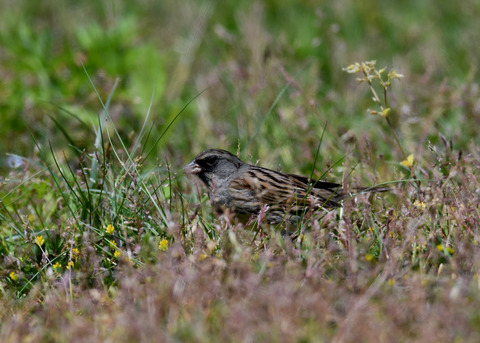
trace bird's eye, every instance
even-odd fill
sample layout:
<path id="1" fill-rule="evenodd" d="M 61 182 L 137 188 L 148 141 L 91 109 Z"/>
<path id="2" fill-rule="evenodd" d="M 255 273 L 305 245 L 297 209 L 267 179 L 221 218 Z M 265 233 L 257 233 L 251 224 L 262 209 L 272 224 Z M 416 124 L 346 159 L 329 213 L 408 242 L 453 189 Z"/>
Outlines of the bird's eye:
<path id="1" fill-rule="evenodd" d="M 202 160 L 202 164 L 208 167 L 212 167 L 216 164 L 217 160 L 217 158 L 212 156 L 208 157 L 207 157 Z"/>

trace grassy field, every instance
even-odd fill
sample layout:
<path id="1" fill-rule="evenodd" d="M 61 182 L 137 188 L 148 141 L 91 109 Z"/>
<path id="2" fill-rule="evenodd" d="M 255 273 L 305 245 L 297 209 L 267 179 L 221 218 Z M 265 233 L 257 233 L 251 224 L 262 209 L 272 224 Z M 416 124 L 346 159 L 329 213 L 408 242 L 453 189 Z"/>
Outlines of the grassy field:
<path id="1" fill-rule="evenodd" d="M 292 1 L 127 1 L 91 2 L 0 0 L 0 342 L 480 342 L 480 174 L 479 125 L 480 6 L 478 1 Z M 249 163 L 343 183 L 348 187 L 389 184 L 392 192 L 357 196 L 344 202 L 343 208 L 305 220 L 296 239 L 283 235 L 281 227 L 262 226 L 258 233 L 228 219 L 215 217 L 204 188 L 198 187 L 182 173 L 182 167 L 207 148 L 225 148 Z"/>

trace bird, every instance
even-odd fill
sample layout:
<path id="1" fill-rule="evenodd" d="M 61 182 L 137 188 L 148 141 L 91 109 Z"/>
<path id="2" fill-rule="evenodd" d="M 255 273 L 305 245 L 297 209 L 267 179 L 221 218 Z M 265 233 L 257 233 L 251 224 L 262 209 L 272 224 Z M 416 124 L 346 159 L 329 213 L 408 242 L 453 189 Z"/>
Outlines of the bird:
<path id="1" fill-rule="evenodd" d="M 319 210 L 327 210 L 340 207 L 343 199 L 363 192 L 384 191 L 388 188 L 373 187 L 369 188 L 357 188 L 354 193 L 346 191 L 341 184 L 308 178 L 308 177 L 280 172 L 246 163 L 230 152 L 220 149 L 210 149 L 201 152 L 188 164 L 183 169 L 187 175 L 192 175 L 201 181 L 208 189 L 209 199 L 217 213 L 223 213 L 227 210 L 232 212 L 245 222 L 246 218 L 254 218 L 262 214 L 269 224 L 294 224 L 299 222 L 307 215 Z"/>

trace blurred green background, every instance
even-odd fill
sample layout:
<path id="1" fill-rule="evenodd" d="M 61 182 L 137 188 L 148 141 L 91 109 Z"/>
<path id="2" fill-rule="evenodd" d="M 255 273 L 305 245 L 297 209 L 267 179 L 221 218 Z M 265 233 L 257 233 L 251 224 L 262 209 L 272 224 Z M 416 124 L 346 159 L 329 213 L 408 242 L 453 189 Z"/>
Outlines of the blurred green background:
<path id="1" fill-rule="evenodd" d="M 381 168 L 377 158 L 399 162 L 400 157 L 382 120 L 367 113 L 366 109 L 373 106 L 368 89 L 341 69 L 355 61 L 376 60 L 379 68 L 387 66 L 406 76 L 389 90 L 392 118 L 408 151 L 421 158 L 429 140 L 435 143 L 441 133 L 462 150 L 477 139 L 480 111 L 478 83 L 480 7 L 479 1 L 348 1 L 134 1 L 0 1 L 0 137 L 1 175 L 8 172 L 6 154 L 11 153 L 35 159 L 37 151 L 32 135 L 42 149 L 51 143 L 54 150 L 68 159 L 76 149 L 92 151 L 102 105 L 111 94 L 109 113 L 128 149 L 132 147 L 151 106 L 151 113 L 146 124 L 151 137 L 143 143 L 147 149 L 188 102 L 198 95 L 155 147 L 151 160 L 169 158 L 178 167 L 204 148 L 217 147 L 242 152 L 242 158 L 252 161 L 262 158 L 262 164 L 271 167 L 281 164 L 300 172 L 308 171 L 323 130 L 322 161 L 334 162 L 345 155 L 355 163 L 369 155 L 373 167 Z M 68 141 L 59 129 L 58 122 L 68 133 L 72 141 Z"/>

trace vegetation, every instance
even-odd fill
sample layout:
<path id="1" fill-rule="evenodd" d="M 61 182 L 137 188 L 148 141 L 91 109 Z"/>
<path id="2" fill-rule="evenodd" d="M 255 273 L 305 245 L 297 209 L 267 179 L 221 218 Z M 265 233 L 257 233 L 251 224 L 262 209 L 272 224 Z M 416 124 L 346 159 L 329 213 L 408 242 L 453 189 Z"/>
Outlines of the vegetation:
<path id="1" fill-rule="evenodd" d="M 479 342 L 480 338 L 480 212 L 478 208 L 480 157 L 477 132 L 480 121 L 479 78 L 480 46 L 474 43 L 480 29 L 480 6 L 472 0 L 462 2 L 346 0 L 339 2 L 290 1 L 203 1 L 69 2 L 54 0 L 37 2 L 1 0 L 0 15 L 0 121 L 0 342 L 148 342 L 152 341 L 217 342 L 295 341 L 302 342 Z M 342 182 L 348 187 L 390 184 L 392 193 L 363 194 L 344 202 L 343 208 L 304 222 L 298 239 L 282 235 L 282 227 L 261 226 L 259 231 L 247 229 L 227 217 L 214 217 L 205 190 L 186 178 L 180 169 L 205 148 L 223 148 L 239 154 L 243 160 L 276 169 Z"/>

